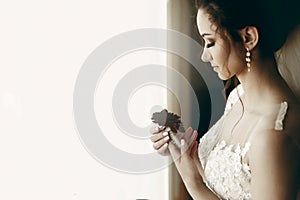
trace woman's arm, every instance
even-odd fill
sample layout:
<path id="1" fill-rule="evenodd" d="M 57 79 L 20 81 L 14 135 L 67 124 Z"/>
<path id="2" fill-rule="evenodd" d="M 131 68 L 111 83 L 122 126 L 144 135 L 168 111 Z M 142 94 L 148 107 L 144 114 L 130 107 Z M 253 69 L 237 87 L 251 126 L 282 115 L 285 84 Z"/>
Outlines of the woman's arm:
<path id="1" fill-rule="evenodd" d="M 264 200 L 287 200 L 296 199 L 299 180 L 299 174 L 300 170 L 299 165 L 299 150 L 289 135 L 284 132 L 274 130 L 263 133 L 259 133 L 259 136 L 252 143 L 251 149 L 249 153 L 250 164 L 252 177 L 251 182 L 251 187 L 253 200 L 263 199 Z"/>

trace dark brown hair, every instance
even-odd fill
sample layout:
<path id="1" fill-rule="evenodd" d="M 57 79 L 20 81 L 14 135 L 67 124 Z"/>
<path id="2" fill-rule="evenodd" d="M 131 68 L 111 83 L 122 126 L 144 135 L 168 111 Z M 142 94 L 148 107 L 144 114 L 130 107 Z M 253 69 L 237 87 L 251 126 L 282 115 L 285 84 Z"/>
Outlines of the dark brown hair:
<path id="1" fill-rule="evenodd" d="M 300 20 L 299 10 L 298 12 L 299 4 L 299 0 L 254 0 L 250 1 L 236 0 L 196 0 L 196 9 L 202 9 L 209 15 L 209 19 L 217 28 L 218 33 L 222 36 L 224 36 L 225 30 L 233 40 L 238 42 L 242 41 L 238 33 L 239 30 L 247 26 L 255 26 L 258 30 L 260 36 L 258 45 L 260 50 L 263 55 L 273 55 L 284 43 L 288 34 L 295 25 L 299 24 Z"/>
<path id="2" fill-rule="evenodd" d="M 299 0 L 254 0 L 250 1 L 238 0 L 195 0 L 196 10 L 201 9 L 209 15 L 209 21 L 217 27 L 217 31 L 221 37 L 225 38 L 229 36 L 234 42 L 242 42 L 242 39 L 238 33 L 239 30 L 247 26 L 254 26 L 258 29 L 259 35 L 259 41 L 258 46 L 260 51 L 263 56 L 273 56 L 274 52 L 281 48 L 285 41 L 289 32 L 297 25 L 300 23 L 300 12 L 298 11 L 300 2 Z M 225 86 L 224 88 L 226 97 L 234 87 L 239 83 L 235 76 L 224 82 Z"/>

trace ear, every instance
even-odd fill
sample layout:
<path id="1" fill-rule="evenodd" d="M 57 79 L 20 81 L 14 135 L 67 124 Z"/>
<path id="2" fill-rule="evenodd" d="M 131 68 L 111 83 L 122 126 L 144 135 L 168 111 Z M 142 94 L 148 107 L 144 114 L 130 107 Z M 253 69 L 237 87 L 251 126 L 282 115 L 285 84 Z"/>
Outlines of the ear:
<path id="1" fill-rule="evenodd" d="M 245 27 L 239 31 L 240 35 L 242 38 L 245 48 L 249 48 L 251 50 L 257 46 L 259 40 L 259 36 L 258 29 L 256 27 L 252 26 L 247 26 Z"/>

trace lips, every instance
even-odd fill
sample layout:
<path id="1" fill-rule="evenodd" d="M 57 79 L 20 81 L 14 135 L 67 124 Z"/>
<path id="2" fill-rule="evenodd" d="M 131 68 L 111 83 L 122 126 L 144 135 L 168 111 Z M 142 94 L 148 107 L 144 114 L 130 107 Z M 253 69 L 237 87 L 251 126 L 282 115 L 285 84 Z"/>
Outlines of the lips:
<path id="1" fill-rule="evenodd" d="M 218 66 L 212 66 L 214 71 L 217 71 L 218 70 Z"/>

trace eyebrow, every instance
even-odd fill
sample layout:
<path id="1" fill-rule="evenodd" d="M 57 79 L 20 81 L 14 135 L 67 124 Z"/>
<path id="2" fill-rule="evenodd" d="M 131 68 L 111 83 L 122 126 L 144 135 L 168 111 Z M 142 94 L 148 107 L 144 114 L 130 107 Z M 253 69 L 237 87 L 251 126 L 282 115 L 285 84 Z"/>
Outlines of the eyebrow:
<path id="1" fill-rule="evenodd" d="M 206 36 L 212 35 L 213 34 L 205 33 L 201 35 L 203 38 Z"/>

